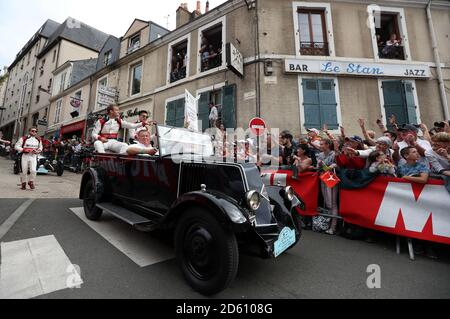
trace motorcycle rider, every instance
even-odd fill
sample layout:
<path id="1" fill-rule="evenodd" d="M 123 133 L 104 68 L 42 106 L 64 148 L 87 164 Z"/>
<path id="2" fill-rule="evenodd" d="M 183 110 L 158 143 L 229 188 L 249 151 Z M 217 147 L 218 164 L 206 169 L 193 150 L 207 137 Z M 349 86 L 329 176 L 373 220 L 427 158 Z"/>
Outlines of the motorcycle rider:
<path id="1" fill-rule="evenodd" d="M 38 130 L 35 126 L 29 129 L 29 135 L 25 136 L 18 140 L 15 146 L 15 150 L 21 153 L 21 164 L 22 172 L 20 176 L 21 186 L 21 190 L 26 190 L 27 179 L 28 171 L 30 171 L 30 175 L 28 183 L 30 189 L 34 190 L 35 188 L 34 182 L 36 178 L 37 172 L 37 156 L 42 152 L 43 148 L 41 139 L 37 136 Z"/>
<path id="2" fill-rule="evenodd" d="M 97 153 L 104 153 L 108 150 L 119 154 L 123 154 L 127 152 L 128 144 L 117 141 L 119 130 L 123 128 L 128 129 L 136 129 L 140 127 L 144 127 L 149 124 L 147 120 L 139 123 L 134 124 L 124 121 L 120 118 L 120 114 L 119 107 L 115 105 L 110 105 L 107 109 L 108 118 L 98 120 L 93 131 L 92 136 L 95 141 L 94 146 Z"/>

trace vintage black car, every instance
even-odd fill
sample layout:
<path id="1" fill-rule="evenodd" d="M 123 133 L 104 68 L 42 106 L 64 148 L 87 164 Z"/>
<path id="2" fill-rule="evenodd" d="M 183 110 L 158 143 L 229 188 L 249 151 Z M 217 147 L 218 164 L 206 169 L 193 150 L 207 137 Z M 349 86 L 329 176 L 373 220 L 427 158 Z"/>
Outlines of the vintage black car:
<path id="1" fill-rule="evenodd" d="M 157 155 L 132 157 L 125 155 L 94 153 L 91 166 L 83 175 L 80 192 L 87 218 L 95 221 L 100 219 L 103 211 L 110 213 L 140 230 L 151 231 L 158 229 L 174 230 L 174 244 L 178 262 L 185 279 L 197 291 L 205 295 L 213 295 L 225 289 L 235 277 L 238 267 L 240 251 L 266 258 L 275 258 L 295 245 L 300 239 L 301 231 L 298 215 L 294 211 L 303 205 L 291 187 L 265 187 L 256 164 L 227 162 L 213 157 L 213 147 L 209 136 L 177 128 L 158 126 L 156 136 Z"/>

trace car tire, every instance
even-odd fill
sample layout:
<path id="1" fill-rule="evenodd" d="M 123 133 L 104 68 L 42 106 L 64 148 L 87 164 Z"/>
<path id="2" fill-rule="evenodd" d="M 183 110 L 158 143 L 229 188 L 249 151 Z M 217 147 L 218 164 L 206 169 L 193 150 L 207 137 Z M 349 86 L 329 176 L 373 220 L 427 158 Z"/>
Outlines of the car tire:
<path id="1" fill-rule="evenodd" d="M 58 163 L 56 168 L 57 176 L 60 177 L 63 175 L 64 171 L 64 166 L 60 163 Z"/>
<path id="2" fill-rule="evenodd" d="M 174 242 L 177 259 L 182 272 L 186 280 L 194 290 L 204 295 L 209 296 L 216 294 L 225 289 L 229 286 L 236 276 L 239 263 L 239 251 L 236 238 L 233 232 L 222 225 L 214 215 L 206 210 L 201 208 L 194 208 L 182 213 L 183 215 L 177 225 Z"/>
<path id="3" fill-rule="evenodd" d="M 19 175 L 20 171 L 20 169 L 19 165 L 20 165 L 18 161 L 15 161 L 14 164 L 13 171 L 15 175 Z"/>
<path id="4" fill-rule="evenodd" d="M 86 217 L 90 220 L 94 221 L 98 221 L 101 218 L 103 211 L 96 206 L 97 202 L 97 196 L 94 185 L 92 180 L 89 180 L 86 185 L 84 190 L 83 205 Z"/>

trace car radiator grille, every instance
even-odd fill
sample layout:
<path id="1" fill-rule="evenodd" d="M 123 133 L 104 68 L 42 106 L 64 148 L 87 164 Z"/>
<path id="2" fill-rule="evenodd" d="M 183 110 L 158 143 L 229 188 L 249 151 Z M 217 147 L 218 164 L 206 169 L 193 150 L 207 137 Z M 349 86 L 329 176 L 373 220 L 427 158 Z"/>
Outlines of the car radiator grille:
<path id="1" fill-rule="evenodd" d="M 180 195 L 183 194 L 194 191 L 198 191 L 201 190 L 201 185 L 206 183 L 206 176 L 207 166 L 204 164 L 182 164 L 181 170 L 180 183 Z"/>

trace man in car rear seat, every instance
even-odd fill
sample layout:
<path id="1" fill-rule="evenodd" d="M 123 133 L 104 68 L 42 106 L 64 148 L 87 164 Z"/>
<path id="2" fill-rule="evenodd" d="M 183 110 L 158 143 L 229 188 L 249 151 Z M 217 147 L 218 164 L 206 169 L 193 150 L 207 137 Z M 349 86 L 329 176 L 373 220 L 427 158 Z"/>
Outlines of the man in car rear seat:
<path id="1" fill-rule="evenodd" d="M 151 135 L 147 128 L 141 128 L 143 129 L 138 129 L 136 137 L 137 139 L 137 144 L 130 145 L 127 150 L 128 155 L 133 156 L 140 154 L 145 155 L 143 154 L 150 155 L 154 156 L 157 152 L 157 150 L 151 146 Z"/>
<path id="2" fill-rule="evenodd" d="M 123 154 L 127 152 L 128 144 L 117 141 L 119 130 L 123 128 L 130 129 L 135 129 L 139 128 L 144 127 L 150 123 L 146 122 L 136 123 L 135 124 L 124 121 L 120 118 L 120 114 L 119 107 L 114 105 L 110 105 L 107 109 L 108 119 L 99 119 L 96 124 L 92 134 L 93 139 L 96 141 L 94 145 L 96 152 L 100 153 L 104 153 L 107 151 L 109 151 L 120 154 Z"/>

